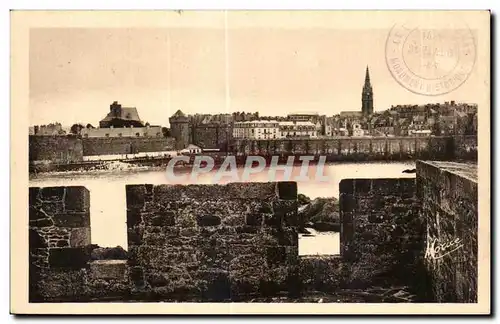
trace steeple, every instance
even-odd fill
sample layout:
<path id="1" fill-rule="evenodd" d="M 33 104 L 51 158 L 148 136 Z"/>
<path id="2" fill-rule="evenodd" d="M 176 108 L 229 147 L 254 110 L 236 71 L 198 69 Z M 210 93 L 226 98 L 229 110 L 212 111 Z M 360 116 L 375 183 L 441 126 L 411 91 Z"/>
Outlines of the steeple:
<path id="1" fill-rule="evenodd" d="M 366 69 L 365 80 L 362 92 L 362 112 L 365 116 L 369 115 L 373 113 L 373 92 L 370 80 L 369 69 L 367 65 Z"/>
<path id="2" fill-rule="evenodd" d="M 369 69 L 367 65 L 366 69 L 365 82 L 365 88 L 367 85 L 371 87 L 370 82 Z"/>

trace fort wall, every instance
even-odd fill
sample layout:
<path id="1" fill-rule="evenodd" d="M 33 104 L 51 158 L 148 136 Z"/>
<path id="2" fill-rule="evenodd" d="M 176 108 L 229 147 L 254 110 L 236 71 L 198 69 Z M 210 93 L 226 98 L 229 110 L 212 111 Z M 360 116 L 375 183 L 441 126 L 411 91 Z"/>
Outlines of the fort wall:
<path id="1" fill-rule="evenodd" d="M 429 162 L 417 161 L 417 174 L 418 194 L 422 203 L 421 216 L 426 222 L 426 248 L 425 263 L 432 280 L 432 290 L 437 302 L 477 302 L 478 248 L 478 203 L 477 166 L 453 162 Z"/>

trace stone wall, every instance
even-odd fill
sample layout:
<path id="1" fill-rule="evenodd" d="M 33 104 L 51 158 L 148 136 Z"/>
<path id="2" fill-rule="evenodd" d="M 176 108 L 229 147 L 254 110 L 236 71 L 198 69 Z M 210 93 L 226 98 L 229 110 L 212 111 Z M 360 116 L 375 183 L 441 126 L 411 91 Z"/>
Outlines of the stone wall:
<path id="1" fill-rule="evenodd" d="M 175 142 L 174 138 L 167 138 L 163 137 L 151 138 L 140 137 L 136 138 L 132 137 L 119 137 L 111 138 L 102 137 L 98 138 L 82 138 L 83 148 L 83 156 L 100 155 L 129 154 L 144 152 L 154 152 L 174 150 Z"/>
<path id="2" fill-rule="evenodd" d="M 265 156 L 278 155 L 324 155 L 328 161 L 348 161 L 381 160 L 434 159 L 475 159 L 477 155 L 477 136 L 462 136 L 460 137 L 410 137 L 356 138 L 335 138 L 301 139 L 257 140 L 246 140 L 236 139 L 231 142 L 230 150 L 239 156 L 252 155 L 261 155 Z"/>
<path id="3" fill-rule="evenodd" d="M 73 162 L 78 162 L 83 160 L 83 150 L 82 141 L 76 136 L 49 136 L 29 135 L 29 161 L 47 161 L 64 163 Z"/>
<path id="4" fill-rule="evenodd" d="M 109 298 L 122 298 L 128 295 L 129 288 L 128 281 L 128 270 L 125 260 L 109 260 L 91 261 L 91 239 L 89 206 L 90 202 L 89 192 L 86 188 L 79 186 L 71 187 L 47 187 L 43 188 L 29 187 L 29 302 L 81 302 L 90 301 L 95 299 L 102 300 Z"/>
<path id="5" fill-rule="evenodd" d="M 308 290 L 334 292 L 340 290 L 363 290 L 373 287 L 384 287 L 390 290 L 390 287 L 405 286 L 410 287 L 415 299 L 423 300 L 428 298 L 428 291 L 421 289 L 426 287 L 427 278 L 423 264 L 424 243 L 423 239 L 424 225 L 419 216 L 419 202 L 416 196 L 415 179 L 407 178 L 394 179 L 345 179 L 340 182 L 339 208 L 341 221 L 341 256 L 300 257 L 300 275 L 303 291 Z"/>
<path id="6" fill-rule="evenodd" d="M 407 178 L 394 179 L 345 179 L 340 182 L 340 198 L 339 203 L 341 223 L 341 249 L 343 257 L 354 262 L 352 270 L 352 274 L 359 270 L 358 278 L 351 278 L 373 283 L 390 284 L 401 284 L 414 285 L 409 279 L 417 280 L 424 287 L 425 274 L 423 270 L 424 236 L 424 222 L 419 216 L 420 203 L 416 194 L 416 188 L 415 179 Z M 421 290 L 420 294 L 428 293 Z"/>
<path id="7" fill-rule="evenodd" d="M 191 143 L 199 146 L 205 149 L 215 149 L 217 148 L 225 151 L 227 148 L 227 144 L 232 136 L 232 129 L 227 125 L 191 125 L 190 128 L 191 139 Z"/>
<path id="8" fill-rule="evenodd" d="M 417 161 L 417 176 L 418 194 L 422 202 L 422 216 L 426 221 L 427 226 L 425 262 L 431 277 L 433 294 L 437 302 L 477 302 L 478 230 L 478 203 L 477 180 L 477 165 L 449 162 L 427 162 Z"/>
<path id="9" fill-rule="evenodd" d="M 297 229 L 297 185 L 292 182 L 274 183 L 235 183 L 224 185 L 190 185 L 186 186 L 172 185 L 130 185 L 126 186 L 127 202 L 127 215 L 130 279 L 134 298 L 143 299 L 217 301 L 227 300 L 236 301 L 254 296 L 276 295 L 281 293 L 294 294 L 297 287 L 298 238 Z"/>
<path id="10" fill-rule="evenodd" d="M 89 204 L 89 191 L 83 187 L 48 187 L 44 188 L 32 187 L 29 190 L 29 245 L 30 267 L 30 299 L 35 301 L 39 299 L 64 298 L 75 298 L 82 294 L 85 286 L 84 275 L 90 256 L 87 246 L 91 243 Z"/>

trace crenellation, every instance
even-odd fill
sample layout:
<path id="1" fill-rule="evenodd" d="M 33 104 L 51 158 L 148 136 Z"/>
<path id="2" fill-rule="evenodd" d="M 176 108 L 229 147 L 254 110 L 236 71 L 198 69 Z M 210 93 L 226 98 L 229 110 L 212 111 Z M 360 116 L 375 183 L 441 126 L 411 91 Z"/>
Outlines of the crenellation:
<path id="1" fill-rule="evenodd" d="M 193 301 L 242 301 L 257 297 L 296 296 L 312 291 L 336 292 L 343 289 L 364 288 L 375 285 L 398 284 L 417 290 L 419 282 L 430 275 L 433 279 L 432 290 L 418 293 L 444 301 L 475 300 L 474 260 L 464 254 L 456 259 L 456 270 L 450 272 L 445 260 L 429 260 L 429 247 L 435 238 L 442 240 L 460 239 L 465 250 L 472 255 L 477 252 L 477 238 L 465 229 L 477 222 L 477 204 L 474 209 L 477 187 L 473 181 L 474 175 L 457 163 L 419 162 L 416 178 L 380 179 L 343 179 L 339 185 L 340 238 L 341 255 L 332 257 L 298 257 L 298 232 L 301 221 L 298 217 L 297 184 L 293 182 L 261 183 L 233 183 L 225 185 L 160 185 L 140 184 L 126 185 L 128 260 L 96 260 L 89 248 L 91 242 L 89 193 L 84 187 L 70 187 L 51 189 L 30 188 L 30 280 L 33 298 L 44 300 L 87 300 L 93 298 L 112 298 L 148 301 L 162 300 Z M 60 212 L 53 213 L 53 204 L 62 204 Z M 434 214 L 439 214 L 439 223 L 433 221 Z M 75 196 L 76 201 L 66 201 L 69 196 Z"/>

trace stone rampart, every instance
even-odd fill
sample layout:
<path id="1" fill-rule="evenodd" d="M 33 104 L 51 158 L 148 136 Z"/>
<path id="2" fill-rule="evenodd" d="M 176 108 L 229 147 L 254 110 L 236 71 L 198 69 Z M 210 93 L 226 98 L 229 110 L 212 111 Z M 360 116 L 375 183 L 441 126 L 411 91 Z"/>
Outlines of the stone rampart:
<path id="1" fill-rule="evenodd" d="M 455 137 L 393 137 L 371 138 L 333 138 L 299 139 L 259 140 L 250 140 L 234 139 L 229 149 L 236 155 L 243 156 L 252 155 L 269 156 L 276 155 L 280 156 L 301 155 L 326 156 L 326 161 L 330 162 L 341 161 L 398 160 L 408 160 L 425 159 L 448 160 L 459 159 L 472 160 L 477 157 L 477 136 L 459 136 Z"/>
<path id="2" fill-rule="evenodd" d="M 174 150 L 175 142 L 174 138 L 154 137 L 149 138 L 145 137 L 110 137 L 108 138 L 104 137 L 82 138 L 83 148 L 83 155 L 86 156 L 99 155 L 132 154 L 143 152 L 157 152 Z"/>
<path id="3" fill-rule="evenodd" d="M 55 136 L 45 135 L 41 136 L 37 135 L 29 135 L 29 161 L 43 161 L 59 163 L 71 163 L 83 161 L 83 149 L 82 140 L 76 136 Z"/>
<path id="4" fill-rule="evenodd" d="M 172 299 L 179 300 L 218 301 L 227 300 L 236 301 L 253 296 L 274 295 L 282 293 L 293 294 L 297 284 L 298 240 L 297 227 L 297 185 L 292 182 L 274 183 L 234 183 L 226 185 L 191 185 L 187 186 L 173 185 L 128 185 L 126 189 L 127 195 L 127 215 L 130 279 L 133 295 L 165 300 Z"/>
<path id="5" fill-rule="evenodd" d="M 477 165 L 451 162 L 429 162 L 417 161 L 417 177 L 418 193 L 422 202 L 421 217 L 425 219 L 427 225 L 425 262 L 432 280 L 432 286 L 433 294 L 437 302 L 477 302 L 478 250 L 478 196 Z"/>

